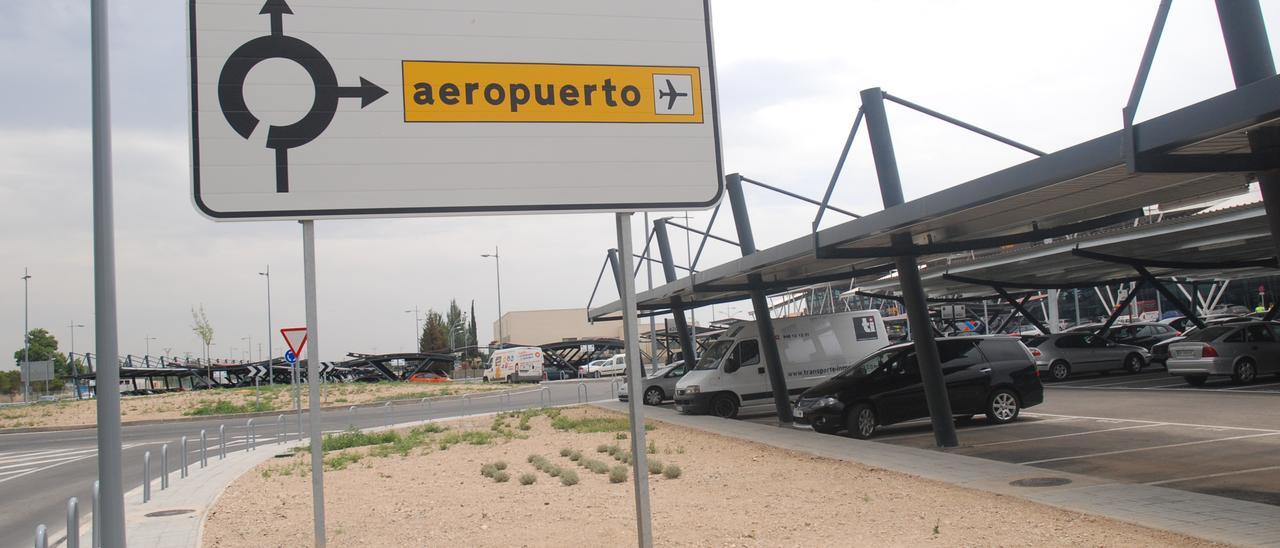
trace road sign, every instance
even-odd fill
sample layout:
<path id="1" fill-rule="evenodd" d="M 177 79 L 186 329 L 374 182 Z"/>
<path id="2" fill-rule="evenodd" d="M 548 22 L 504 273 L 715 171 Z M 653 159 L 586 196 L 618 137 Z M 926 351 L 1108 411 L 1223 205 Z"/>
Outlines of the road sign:
<path id="1" fill-rule="evenodd" d="M 55 379 L 54 361 L 31 361 L 29 362 L 22 362 L 20 376 L 20 382 L 51 381 Z"/>
<path id="2" fill-rule="evenodd" d="M 268 374 L 268 367 L 264 365 L 249 365 L 247 377 L 248 376 L 255 379 L 265 378 Z"/>
<path id="3" fill-rule="evenodd" d="M 446 0 L 372 0 L 325 5 L 268 0 L 264 5 L 235 0 L 189 0 L 193 200 L 201 213 L 218 220 L 283 219 L 544 211 L 622 211 L 705 208 L 719 200 L 723 181 L 708 0 L 558 0 L 553 2 Z"/>
<path id="4" fill-rule="evenodd" d="M 287 350 L 284 355 L 285 360 L 289 363 L 292 364 L 296 363 L 297 357 L 293 350 Z"/>
<path id="5" fill-rule="evenodd" d="M 296 361 L 298 355 L 301 355 L 303 349 L 307 341 L 307 331 L 306 327 L 295 327 L 293 328 L 282 328 L 280 332 L 284 338 L 287 345 L 293 353 Z"/>

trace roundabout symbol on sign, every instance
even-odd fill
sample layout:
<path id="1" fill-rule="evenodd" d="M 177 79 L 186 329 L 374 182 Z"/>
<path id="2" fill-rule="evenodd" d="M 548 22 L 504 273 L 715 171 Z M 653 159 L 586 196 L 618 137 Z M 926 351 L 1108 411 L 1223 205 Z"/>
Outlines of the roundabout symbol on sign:
<path id="1" fill-rule="evenodd" d="M 362 109 L 387 94 L 386 90 L 361 77 L 359 86 L 340 87 L 333 67 L 319 50 L 302 40 L 283 34 L 283 15 L 294 13 L 284 0 L 268 0 L 259 12 L 270 16 L 271 34 L 250 40 L 235 50 L 224 65 L 219 78 L 218 95 L 221 109 L 229 124 L 242 138 L 249 139 L 260 120 L 249 111 L 244 96 L 244 83 L 252 68 L 265 59 L 280 58 L 290 60 L 301 66 L 311 78 L 315 91 L 311 109 L 299 120 L 286 126 L 270 126 L 265 147 L 275 150 L 276 191 L 282 193 L 289 192 L 288 169 L 288 150 L 311 142 L 327 128 L 335 115 L 340 98 L 360 98 Z"/>

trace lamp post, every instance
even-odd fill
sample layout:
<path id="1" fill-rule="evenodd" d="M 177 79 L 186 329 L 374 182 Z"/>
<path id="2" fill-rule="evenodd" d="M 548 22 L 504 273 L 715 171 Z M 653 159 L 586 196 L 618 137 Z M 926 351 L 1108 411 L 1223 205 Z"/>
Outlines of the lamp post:
<path id="1" fill-rule="evenodd" d="M 482 254 L 481 256 L 485 258 L 495 258 L 496 281 L 497 287 L 498 328 L 497 341 L 500 349 L 504 341 L 502 326 L 501 284 L 500 267 L 500 257 L 498 253 L 498 247 L 496 246 L 493 254 Z"/>
<path id="2" fill-rule="evenodd" d="M 256 374 L 253 379 L 255 391 L 255 407 L 260 409 L 260 397 L 259 380 Z M 240 339 L 247 342 L 247 347 L 248 361 L 252 362 L 252 353 L 253 345 L 251 336 L 247 336 Z"/>
<path id="3" fill-rule="evenodd" d="M 149 356 L 149 346 L 150 342 L 154 340 L 158 340 L 158 338 L 149 336 L 149 334 L 144 335 L 145 345 L 145 349 L 144 359 Z"/>
<path id="4" fill-rule="evenodd" d="M 21 278 L 24 282 L 24 349 L 23 368 L 29 368 L 29 287 L 29 281 L 32 277 L 29 274 L 27 268 L 24 268 L 24 276 Z M 30 382 L 29 377 L 30 373 L 29 370 L 23 385 L 24 395 L 24 402 L 30 402 Z"/>
<path id="5" fill-rule="evenodd" d="M 270 280 L 270 268 L 268 264 L 265 272 L 259 272 L 259 276 L 265 276 L 267 289 L 266 293 L 267 297 L 267 330 L 268 334 L 267 339 L 267 361 L 269 386 L 274 384 L 274 377 L 272 368 L 273 352 L 271 341 L 273 340 L 272 327 L 271 287 Z"/>
<path id="6" fill-rule="evenodd" d="M 75 337 L 74 332 L 75 328 L 83 328 L 86 326 L 83 324 L 77 324 L 73 319 L 68 325 L 70 333 L 70 352 L 72 365 L 74 366 Z"/>
<path id="7" fill-rule="evenodd" d="M 414 348 L 416 349 L 416 352 L 422 352 L 422 348 L 420 343 L 422 332 L 420 325 L 420 317 L 419 306 L 415 305 L 413 309 L 404 311 L 406 314 L 411 312 L 414 314 L 415 322 Z"/>
<path id="8" fill-rule="evenodd" d="M 450 349 L 451 354 L 456 351 L 454 340 L 454 335 L 465 331 L 465 325 L 456 325 L 451 328 L 449 333 Z"/>

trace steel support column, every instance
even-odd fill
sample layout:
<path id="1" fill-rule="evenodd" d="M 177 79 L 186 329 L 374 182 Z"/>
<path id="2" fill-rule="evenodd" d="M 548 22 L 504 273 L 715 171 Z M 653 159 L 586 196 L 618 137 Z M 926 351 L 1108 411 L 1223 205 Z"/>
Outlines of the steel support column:
<path id="1" fill-rule="evenodd" d="M 762 279 L 759 274 L 748 274 L 748 283 L 753 286 L 750 293 L 758 331 L 761 353 L 764 360 L 772 391 L 779 422 L 783 424 L 790 424 L 794 421 L 784 372 L 782 371 L 780 354 L 777 344 Z M 756 249 L 751 225 L 742 188 L 742 181 L 739 173 L 726 176 L 726 190 L 729 198 L 742 255 L 747 256 L 755 253 Z"/>
<path id="2" fill-rule="evenodd" d="M 1157 279 L 1145 268 L 1141 266 L 1135 265 L 1133 267 L 1146 282 L 1154 287 L 1165 299 L 1169 301 L 1185 316 L 1191 319 L 1198 329 L 1204 329 L 1205 325 L 1198 315 L 1193 312 L 1194 307 L 1194 301 L 1191 308 L 1183 306 L 1182 302 L 1178 299 Z"/>
<path id="3" fill-rule="evenodd" d="M 1105 337 L 1111 328 L 1118 319 L 1121 314 L 1130 304 L 1136 297 L 1139 290 L 1142 289 L 1147 281 L 1146 279 L 1140 279 L 1131 289 L 1122 301 L 1116 305 L 1106 321 L 1095 333 L 1097 335 L 1101 337 Z"/>
<path id="4" fill-rule="evenodd" d="M 1216 0 L 1216 6 L 1235 84 L 1238 88 L 1276 75 L 1276 69 L 1259 0 Z M 1256 174 L 1268 219 L 1273 244 L 1280 257 L 1280 170 L 1269 170 Z M 1250 131 L 1248 137 L 1253 154 L 1280 155 L 1280 130 L 1274 127 L 1265 127 Z"/>
<path id="5" fill-rule="evenodd" d="M 673 298 L 670 303 L 674 322 L 678 331 L 678 339 L 681 350 L 681 355 L 687 370 L 694 364 L 697 353 L 688 325 L 684 310 L 680 305 L 680 300 Z M 673 283 L 677 278 L 666 218 L 661 218 L 653 221 L 653 228 L 659 251 L 664 277 L 667 283 Z"/>
<path id="6" fill-rule="evenodd" d="M 894 257 L 908 318 L 908 325 L 912 334 L 931 419 L 936 445 L 940 447 L 957 447 L 958 442 L 938 352 L 928 314 L 926 301 L 915 257 Z M 863 109 L 883 203 L 886 209 L 902 204 L 904 200 L 897 163 L 884 105 L 884 94 L 880 88 L 870 88 L 860 92 Z M 909 248 L 913 243 L 909 234 L 896 234 L 890 241 L 895 247 Z"/>
<path id="7" fill-rule="evenodd" d="M 623 289 L 623 272 L 620 265 L 619 256 L 619 252 L 616 248 L 607 250 L 608 259 L 615 281 L 615 285 L 620 293 Z"/>
<path id="8" fill-rule="evenodd" d="M 993 287 L 994 290 L 1020 314 L 1044 334 L 1050 334 L 1048 327 L 1033 317 L 1025 307 L 1026 302 L 1030 299 L 1030 295 L 1025 296 L 1021 301 L 1014 299 L 1003 287 Z M 1001 329 L 1011 321 L 1013 317 L 1012 312 L 1008 319 L 1002 324 Z"/>

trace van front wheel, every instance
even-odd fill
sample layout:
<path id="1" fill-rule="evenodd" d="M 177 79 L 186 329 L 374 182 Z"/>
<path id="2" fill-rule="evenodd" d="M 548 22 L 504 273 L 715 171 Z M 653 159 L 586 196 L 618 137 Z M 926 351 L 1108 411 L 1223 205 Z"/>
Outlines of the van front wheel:
<path id="1" fill-rule="evenodd" d="M 734 418 L 738 415 L 739 405 L 733 396 L 726 394 L 722 394 L 714 398 L 711 403 L 711 408 L 712 414 L 719 417 L 729 419 Z"/>

